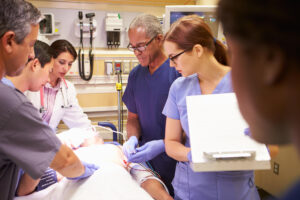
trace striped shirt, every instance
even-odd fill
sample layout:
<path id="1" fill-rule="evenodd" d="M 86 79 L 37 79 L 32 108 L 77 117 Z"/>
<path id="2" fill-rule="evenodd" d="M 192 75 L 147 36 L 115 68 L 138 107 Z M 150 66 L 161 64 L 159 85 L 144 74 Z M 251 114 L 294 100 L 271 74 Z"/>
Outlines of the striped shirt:
<path id="1" fill-rule="evenodd" d="M 43 114 L 42 117 L 43 121 L 49 124 L 53 111 L 54 106 L 56 97 L 56 95 L 60 87 L 60 85 L 61 81 L 54 87 L 52 87 L 50 83 L 47 83 L 44 87 L 44 105 L 46 110 Z"/>

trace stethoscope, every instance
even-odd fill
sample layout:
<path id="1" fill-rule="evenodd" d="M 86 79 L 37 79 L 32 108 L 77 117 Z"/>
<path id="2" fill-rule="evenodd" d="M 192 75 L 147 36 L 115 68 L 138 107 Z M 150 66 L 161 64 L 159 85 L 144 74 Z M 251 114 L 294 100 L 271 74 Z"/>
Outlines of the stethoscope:
<path id="1" fill-rule="evenodd" d="M 67 93 L 68 89 L 68 86 L 66 81 L 62 77 L 62 79 L 64 83 L 65 87 L 60 86 L 60 90 L 62 95 L 63 101 L 62 106 L 61 104 L 61 108 L 71 108 L 72 106 L 70 102 L 69 101 Z M 39 111 L 41 111 L 39 112 L 43 114 L 48 110 L 45 108 L 44 99 L 44 88 L 43 86 L 40 90 L 40 102 L 41 106 Z"/>

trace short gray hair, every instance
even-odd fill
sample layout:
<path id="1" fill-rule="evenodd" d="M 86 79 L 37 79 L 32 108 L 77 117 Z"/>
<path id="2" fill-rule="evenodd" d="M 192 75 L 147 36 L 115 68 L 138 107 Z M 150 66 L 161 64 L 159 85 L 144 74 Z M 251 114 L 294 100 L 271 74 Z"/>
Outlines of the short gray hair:
<path id="1" fill-rule="evenodd" d="M 162 27 L 162 26 L 159 20 L 156 16 L 149 14 L 142 14 L 134 18 L 129 27 L 129 29 L 138 28 L 136 27 L 141 27 L 145 28 L 146 34 L 149 37 L 153 37 L 159 34 L 163 34 Z"/>
<path id="2" fill-rule="evenodd" d="M 0 0 L 0 38 L 8 31 L 12 31 L 15 33 L 16 37 L 16 42 L 18 43 L 22 43 L 22 42 L 26 36 L 30 33 L 31 29 L 31 25 L 36 25 L 40 22 L 41 16 L 41 14 L 39 10 L 30 3 L 26 1 L 22 0 Z"/>

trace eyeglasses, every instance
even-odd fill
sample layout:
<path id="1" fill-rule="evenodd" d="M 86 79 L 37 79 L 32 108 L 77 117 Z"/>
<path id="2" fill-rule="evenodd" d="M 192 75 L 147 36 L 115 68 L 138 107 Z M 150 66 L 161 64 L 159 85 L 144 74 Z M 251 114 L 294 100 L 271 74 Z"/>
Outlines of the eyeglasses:
<path id="1" fill-rule="evenodd" d="M 136 50 L 140 52 L 141 52 L 145 51 L 148 45 L 155 39 L 157 35 L 155 36 L 148 42 L 144 45 L 142 46 L 134 47 L 130 44 L 128 44 L 127 48 L 131 51 L 135 51 Z"/>
<path id="2" fill-rule="evenodd" d="M 176 61 L 175 63 L 176 58 L 177 58 L 184 53 L 190 50 L 191 50 L 191 48 L 187 48 L 189 49 L 186 49 L 179 53 L 173 56 L 169 56 L 169 58 L 172 62 L 176 64 Z"/>

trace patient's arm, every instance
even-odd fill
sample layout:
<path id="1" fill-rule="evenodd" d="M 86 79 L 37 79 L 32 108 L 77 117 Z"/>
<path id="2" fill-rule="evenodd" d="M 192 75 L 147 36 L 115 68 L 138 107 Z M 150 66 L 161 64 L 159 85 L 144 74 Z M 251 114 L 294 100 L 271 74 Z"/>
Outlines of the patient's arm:
<path id="1" fill-rule="evenodd" d="M 17 192 L 17 196 L 24 196 L 30 194 L 34 191 L 40 180 L 41 179 L 36 179 L 36 180 L 32 178 L 26 173 L 24 173 L 21 177 L 18 185 Z"/>
<path id="2" fill-rule="evenodd" d="M 167 193 L 165 189 L 162 185 L 161 183 L 154 179 L 149 179 L 145 181 L 141 184 L 141 187 L 151 195 L 151 197 L 155 199 L 156 200 L 172 200 L 173 198 Z"/>

